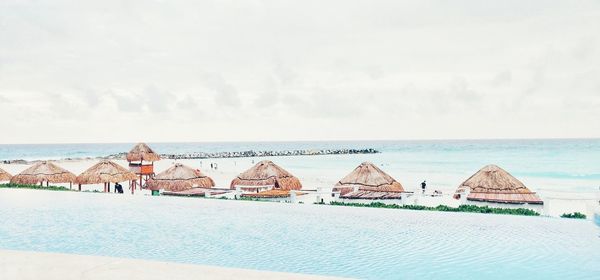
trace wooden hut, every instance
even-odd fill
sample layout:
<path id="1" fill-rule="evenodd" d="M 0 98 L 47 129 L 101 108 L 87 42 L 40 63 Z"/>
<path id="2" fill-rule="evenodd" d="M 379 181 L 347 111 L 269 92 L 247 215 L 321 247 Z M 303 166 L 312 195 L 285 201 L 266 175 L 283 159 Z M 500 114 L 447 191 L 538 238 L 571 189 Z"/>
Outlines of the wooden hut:
<path id="1" fill-rule="evenodd" d="M 495 165 L 487 165 L 481 169 L 461 184 L 458 188 L 455 197 L 458 198 L 465 196 L 467 201 L 476 202 L 499 203 L 506 204 L 543 204 L 543 201 L 533 192 L 528 189 L 523 183 L 501 168 Z"/>
<path id="2" fill-rule="evenodd" d="M 12 175 L 0 168 L 0 182 L 6 181 L 10 181 L 12 177 Z"/>
<path id="3" fill-rule="evenodd" d="M 202 173 L 199 169 L 195 169 L 179 163 L 176 163 L 175 165 L 151 178 L 146 183 L 148 190 L 157 191 L 161 189 L 172 192 L 185 191 L 194 188 L 210 188 L 215 186 L 213 179 Z"/>
<path id="4" fill-rule="evenodd" d="M 369 199 L 374 199 L 374 197 L 383 198 L 391 197 L 395 198 L 399 198 L 401 193 L 405 191 L 400 183 L 372 163 L 368 162 L 363 162 L 349 174 L 336 183 L 334 187 L 334 191 L 339 191 L 342 198 L 348 194 L 348 198 L 357 198 L 361 197 Z M 350 193 L 355 193 L 351 195 L 349 195 Z"/>
<path id="5" fill-rule="evenodd" d="M 42 161 L 36 163 L 30 167 L 23 171 L 17 175 L 13 176 L 10 182 L 17 184 L 38 184 L 42 185 L 45 181 L 47 186 L 51 183 L 68 183 L 71 185 L 76 180 L 76 176 L 72 173 L 51 162 L 46 161 Z"/>
<path id="6" fill-rule="evenodd" d="M 245 192 L 259 192 L 273 189 L 286 190 L 299 190 L 303 188 L 298 178 L 271 161 L 266 160 L 258 163 L 251 168 L 240 174 L 236 178 L 232 180 L 230 187 L 232 189 L 239 189 Z"/>
<path id="7" fill-rule="evenodd" d="M 155 174 L 154 169 L 154 162 L 161 160 L 160 155 L 153 151 L 147 144 L 143 143 L 138 143 L 127 153 L 126 158 L 129 163 L 129 170 L 139 176 L 139 181 L 140 189 L 143 184 L 143 178 L 148 179 Z"/>
<path id="8" fill-rule="evenodd" d="M 96 164 L 77 176 L 76 181 L 79 185 L 79 189 L 81 192 L 81 185 L 88 184 L 104 184 L 104 192 L 110 192 L 110 183 L 116 183 L 128 181 L 133 184 L 137 180 L 138 176 L 125 168 L 109 160 L 104 160 Z M 133 185 L 131 186 L 132 194 L 134 191 Z"/>

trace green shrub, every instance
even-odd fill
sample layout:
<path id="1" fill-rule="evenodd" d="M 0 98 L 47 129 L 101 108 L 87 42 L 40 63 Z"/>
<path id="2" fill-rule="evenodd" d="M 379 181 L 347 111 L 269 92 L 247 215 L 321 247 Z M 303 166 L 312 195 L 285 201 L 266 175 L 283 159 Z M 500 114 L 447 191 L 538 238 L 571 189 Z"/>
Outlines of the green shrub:
<path id="1" fill-rule="evenodd" d="M 573 213 L 565 213 L 560 216 L 563 218 L 581 219 L 585 219 L 588 217 L 584 214 L 579 212 L 575 212 Z"/>
<path id="2" fill-rule="evenodd" d="M 407 205 L 387 204 L 380 202 L 372 202 L 368 204 L 362 203 L 343 202 L 333 201 L 329 205 L 344 206 L 363 207 L 396 209 L 419 210 L 431 211 L 454 212 L 484 213 L 499 214 L 534 216 L 538 216 L 541 214 L 529 209 L 519 208 L 515 209 L 507 208 L 491 208 L 487 206 L 461 205 L 458 207 L 451 207 L 444 205 L 440 205 L 435 207 L 431 207 L 418 205 Z"/>
<path id="3" fill-rule="evenodd" d="M 62 191 L 72 191 L 71 189 L 61 186 L 43 186 L 39 185 L 23 184 L 18 184 L 8 183 L 6 184 L 0 184 L 0 188 L 8 188 L 29 189 L 38 189 L 43 190 Z"/>

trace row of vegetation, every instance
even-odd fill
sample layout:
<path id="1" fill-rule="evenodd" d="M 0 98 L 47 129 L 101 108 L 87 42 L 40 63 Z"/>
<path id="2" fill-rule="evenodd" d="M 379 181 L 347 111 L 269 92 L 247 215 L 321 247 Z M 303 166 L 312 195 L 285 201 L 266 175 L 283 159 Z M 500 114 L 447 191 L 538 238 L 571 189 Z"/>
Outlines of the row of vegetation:
<path id="1" fill-rule="evenodd" d="M 57 191 L 72 191 L 71 189 L 61 186 L 51 186 L 53 185 L 47 186 L 36 185 L 26 184 L 21 184 L 8 183 L 4 184 L 0 184 L 0 188 L 6 188 L 27 189 L 39 189 Z"/>
<path id="2" fill-rule="evenodd" d="M 494 208 L 486 206 L 465 205 L 461 205 L 458 207 L 451 207 L 444 205 L 440 205 L 435 207 L 431 207 L 418 205 L 407 205 L 387 204 L 379 202 L 373 202 L 369 204 L 359 203 L 331 202 L 330 205 L 343 206 L 363 207 L 378 208 L 400 209 L 417 210 L 431 211 L 454 212 L 484 213 L 497 214 L 519 215 L 528 216 L 539 216 L 540 214 L 533 210 L 521 208 L 514 209 L 504 208 Z"/>
<path id="3" fill-rule="evenodd" d="M 579 212 L 575 212 L 573 213 L 565 213 L 560 216 L 563 218 L 581 219 L 585 219 L 588 217 L 584 214 Z"/>
<path id="4" fill-rule="evenodd" d="M 360 203 L 337 202 L 333 201 L 329 205 L 342 206 L 378 208 L 399 209 L 431 211 L 454 212 L 485 213 L 492 214 L 524 215 L 522 216 L 539 216 L 540 214 L 530 209 L 518 208 L 514 209 L 506 208 L 494 208 L 486 206 L 465 205 L 461 205 L 458 207 L 451 207 L 444 205 L 433 207 L 417 205 L 407 205 L 387 204 L 379 202 L 373 202 L 368 204 Z M 19 184 L 8 183 L 4 184 L 0 184 L 0 188 L 29 189 L 38 189 L 56 191 L 72 191 L 74 190 L 61 186 L 47 186 L 24 184 Z M 561 215 L 562 218 L 587 219 L 586 215 L 579 212 L 575 212 L 573 213 L 566 213 Z M 240 197 L 236 200 L 255 201 L 268 201 L 260 198 L 244 197 Z M 226 199 L 228 198 L 222 197 L 219 199 Z M 317 203 L 321 205 L 325 203 Z"/>

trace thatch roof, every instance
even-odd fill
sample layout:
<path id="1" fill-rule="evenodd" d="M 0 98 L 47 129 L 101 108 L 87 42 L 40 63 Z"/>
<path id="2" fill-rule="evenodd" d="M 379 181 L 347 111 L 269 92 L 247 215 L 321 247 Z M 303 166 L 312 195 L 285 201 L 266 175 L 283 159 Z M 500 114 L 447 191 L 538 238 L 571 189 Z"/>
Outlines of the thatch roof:
<path id="1" fill-rule="evenodd" d="M 10 180 L 12 177 L 12 175 L 0 168 L 0 181 L 10 181 Z"/>
<path id="2" fill-rule="evenodd" d="M 10 182 L 18 184 L 37 184 L 42 182 L 55 183 L 70 183 L 75 181 L 76 177 L 74 174 L 66 170 L 51 162 L 42 161 L 36 163 L 22 172 L 17 175 L 13 176 Z"/>
<path id="3" fill-rule="evenodd" d="M 216 185 L 212 179 L 204 174 L 198 169 L 194 169 L 179 163 L 177 163 L 168 169 L 160 173 L 147 181 L 147 187 L 152 190 L 156 190 L 163 189 L 167 191 L 172 191 L 174 192 L 186 190 L 196 187 L 210 188 Z"/>
<path id="4" fill-rule="evenodd" d="M 501 168 L 495 165 L 487 165 L 481 169 L 469 178 L 458 187 L 457 193 L 461 193 L 465 190 L 470 190 L 467 200 L 506 203 L 522 203 L 543 204 L 543 201 L 533 192 L 532 192 L 520 181 Z"/>
<path id="5" fill-rule="evenodd" d="M 78 176 L 76 182 L 79 184 L 89 184 L 112 183 L 121 182 L 135 180 L 139 177 L 125 168 L 111 161 L 107 160 L 103 160 L 88 169 L 82 173 Z"/>
<path id="6" fill-rule="evenodd" d="M 404 192 L 402 185 L 389 175 L 370 162 L 363 162 L 350 173 L 339 181 L 334 188 L 335 191 L 340 191 L 342 195 L 349 193 L 356 187 L 362 191 L 391 192 Z"/>
<path id="7" fill-rule="evenodd" d="M 292 174 L 270 161 L 266 160 L 258 163 L 251 168 L 237 176 L 231 183 L 230 188 L 235 189 L 237 185 L 244 186 L 267 186 L 272 185 L 274 189 L 291 190 L 300 190 L 302 186 L 298 178 L 294 177 Z"/>
<path id="8" fill-rule="evenodd" d="M 146 161 L 151 162 L 160 160 L 160 158 L 159 154 L 155 153 L 147 144 L 143 143 L 137 143 L 130 151 L 126 156 L 127 161 L 131 162 L 138 161 Z"/>
<path id="9" fill-rule="evenodd" d="M 261 198 L 285 198 L 290 197 L 290 190 L 286 190 L 274 189 L 273 190 L 261 191 L 263 192 L 255 193 L 248 193 L 242 194 L 242 197 Z M 301 192 L 297 192 L 296 195 L 300 196 L 306 194 L 306 193 Z"/>

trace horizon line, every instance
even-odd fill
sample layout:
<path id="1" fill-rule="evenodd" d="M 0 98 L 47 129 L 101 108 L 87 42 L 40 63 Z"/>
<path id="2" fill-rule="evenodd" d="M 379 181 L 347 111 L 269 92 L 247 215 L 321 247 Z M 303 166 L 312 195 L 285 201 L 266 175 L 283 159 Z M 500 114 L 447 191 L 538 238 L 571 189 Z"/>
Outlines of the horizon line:
<path id="1" fill-rule="evenodd" d="M 506 137 L 508 138 L 418 138 L 396 139 L 357 139 L 353 140 L 347 139 L 332 139 L 310 140 L 268 140 L 262 141 L 254 140 L 232 141 L 234 140 L 202 141 L 155 141 L 141 142 L 142 143 L 159 144 L 182 143 L 262 143 L 310 142 L 375 142 L 410 141 L 493 141 L 538 140 L 600 140 L 600 137 L 549 137 L 541 138 L 537 137 L 525 138 L 512 138 Z M 56 142 L 52 143 L 44 142 L 14 143 L 0 143 L 0 145 L 65 145 L 88 144 L 130 144 L 141 143 L 138 141 L 124 142 L 118 141 L 120 142 Z"/>

